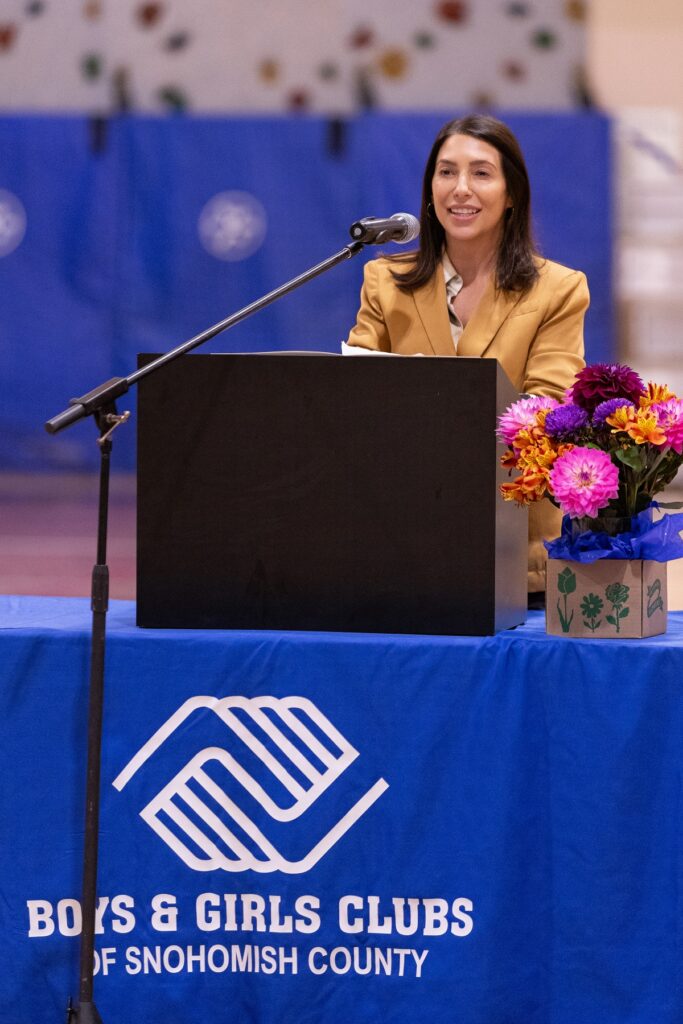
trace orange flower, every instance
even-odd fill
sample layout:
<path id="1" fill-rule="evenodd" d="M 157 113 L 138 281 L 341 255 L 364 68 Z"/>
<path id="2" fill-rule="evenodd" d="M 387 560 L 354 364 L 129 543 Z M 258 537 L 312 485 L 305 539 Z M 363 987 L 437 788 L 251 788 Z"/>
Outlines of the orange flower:
<path id="1" fill-rule="evenodd" d="M 519 468 L 530 467 L 550 470 L 554 462 L 559 455 L 573 447 L 571 444 L 562 444 L 555 448 L 550 440 L 544 436 L 538 442 L 529 445 L 522 449 L 519 455 Z"/>
<path id="2" fill-rule="evenodd" d="M 529 502 L 525 492 L 521 486 L 522 478 L 520 477 L 511 482 L 502 484 L 500 488 L 501 495 L 505 501 L 515 501 L 520 504 L 528 504 Z"/>
<path id="3" fill-rule="evenodd" d="M 634 420 L 627 428 L 627 433 L 637 444 L 650 443 L 656 446 L 661 446 L 665 444 L 667 439 L 664 431 L 660 426 L 654 413 L 646 409 L 639 409 Z"/>
<path id="4" fill-rule="evenodd" d="M 653 404 L 667 401 L 672 398 L 676 398 L 675 394 L 671 392 L 667 385 L 660 385 L 649 381 L 645 394 L 640 397 L 639 403 L 641 408 L 648 408 Z"/>
<path id="5" fill-rule="evenodd" d="M 516 501 L 520 504 L 526 505 L 543 497 L 547 488 L 547 479 L 544 473 L 528 470 L 511 482 L 501 485 L 501 494 L 505 501 Z"/>
<path id="6" fill-rule="evenodd" d="M 500 462 L 503 467 L 512 470 L 517 468 L 518 455 L 513 449 L 507 449 L 501 457 Z"/>
<path id="7" fill-rule="evenodd" d="M 612 415 L 607 417 L 605 422 L 614 428 L 611 433 L 627 432 L 632 424 L 635 420 L 636 412 L 635 406 L 626 404 L 617 408 Z"/>
<path id="8" fill-rule="evenodd" d="M 513 443 L 514 448 L 518 450 L 537 443 L 546 436 L 544 430 L 543 426 L 539 424 L 534 425 L 523 429 L 515 436 Z"/>
<path id="9" fill-rule="evenodd" d="M 549 480 L 552 467 L 556 459 L 574 446 L 570 444 L 564 444 L 554 448 L 548 438 L 544 436 L 535 444 L 527 444 L 519 453 L 516 467 L 522 471 L 521 475 L 511 482 L 501 485 L 501 492 L 504 500 L 513 500 L 526 505 L 552 493 Z"/>

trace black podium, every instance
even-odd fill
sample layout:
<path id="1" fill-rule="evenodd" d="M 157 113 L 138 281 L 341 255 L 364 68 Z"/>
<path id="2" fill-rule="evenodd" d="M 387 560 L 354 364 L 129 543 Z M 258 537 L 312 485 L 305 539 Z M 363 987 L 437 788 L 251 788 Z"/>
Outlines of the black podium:
<path id="1" fill-rule="evenodd" d="M 495 435 L 496 415 L 518 396 L 495 360 L 277 354 L 184 356 L 140 382 L 138 408 L 138 626 L 164 628 L 278 629 L 483 635 L 524 622 L 526 611 L 527 515 L 498 496 L 498 485 L 504 478 Z"/>

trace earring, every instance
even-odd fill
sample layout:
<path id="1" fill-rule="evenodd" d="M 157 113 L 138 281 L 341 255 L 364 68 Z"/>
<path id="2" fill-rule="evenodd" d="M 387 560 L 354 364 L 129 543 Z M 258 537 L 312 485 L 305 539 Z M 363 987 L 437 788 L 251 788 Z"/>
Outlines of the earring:
<path id="1" fill-rule="evenodd" d="M 434 215 L 434 209 L 432 201 L 428 201 L 426 209 L 427 209 L 428 216 L 433 217 Z"/>

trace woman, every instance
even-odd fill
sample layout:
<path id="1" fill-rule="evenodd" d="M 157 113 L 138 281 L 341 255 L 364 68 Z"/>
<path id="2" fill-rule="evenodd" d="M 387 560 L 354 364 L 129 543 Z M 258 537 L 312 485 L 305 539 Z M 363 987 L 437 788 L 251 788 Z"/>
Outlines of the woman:
<path id="1" fill-rule="evenodd" d="M 484 357 L 497 359 L 518 392 L 561 397 L 583 365 L 583 322 L 589 299 L 585 275 L 539 257 L 531 238 L 530 187 L 524 159 L 516 138 L 502 122 L 488 115 L 471 115 L 447 123 L 438 134 L 428 157 L 423 180 L 419 252 L 366 263 L 360 310 L 347 345 L 378 351 L 409 355 Z M 560 515 L 549 502 L 530 508 L 529 591 L 537 594 L 545 589 L 543 539 L 560 534 Z"/>

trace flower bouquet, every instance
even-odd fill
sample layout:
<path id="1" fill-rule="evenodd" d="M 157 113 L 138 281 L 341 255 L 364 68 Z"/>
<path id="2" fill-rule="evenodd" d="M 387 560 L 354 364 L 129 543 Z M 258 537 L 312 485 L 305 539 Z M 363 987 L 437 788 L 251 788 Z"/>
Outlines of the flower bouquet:
<path id="1" fill-rule="evenodd" d="M 655 521 L 653 498 L 672 481 L 683 461 L 683 402 L 664 385 L 643 382 L 636 372 L 624 365 L 594 364 L 581 371 L 562 401 L 540 396 L 522 397 L 499 418 L 498 434 L 506 446 L 502 465 L 519 474 L 501 487 L 503 499 L 526 505 L 546 497 L 564 512 L 561 537 L 545 544 L 548 551 L 548 629 L 555 614 L 563 633 L 575 635 L 649 635 L 666 629 L 665 591 L 666 574 L 652 565 L 683 556 L 683 515 L 666 515 Z M 639 581 L 646 598 L 635 608 L 633 586 Z M 592 586 L 579 602 L 579 576 L 586 577 Z M 627 627 L 624 621 L 634 610 L 640 613 L 640 630 L 632 617 Z M 550 602 L 551 586 L 557 586 L 557 606 Z"/>

